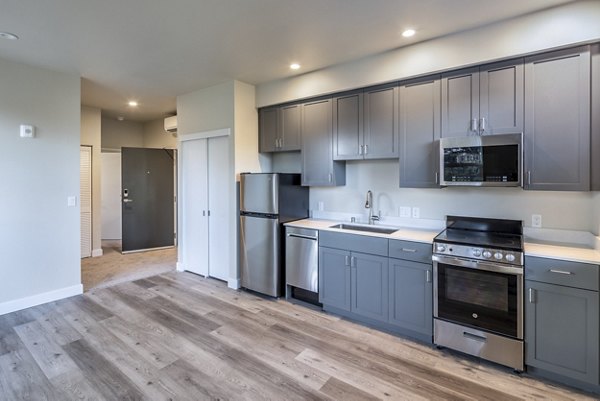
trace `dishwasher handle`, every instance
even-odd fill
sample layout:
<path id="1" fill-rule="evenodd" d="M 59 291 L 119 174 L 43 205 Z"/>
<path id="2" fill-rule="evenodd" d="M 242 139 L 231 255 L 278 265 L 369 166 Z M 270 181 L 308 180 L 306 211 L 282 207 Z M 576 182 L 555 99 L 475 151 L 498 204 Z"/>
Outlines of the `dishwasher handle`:
<path id="1" fill-rule="evenodd" d="M 292 233 L 288 233 L 287 236 L 290 237 L 303 238 L 301 239 L 314 240 L 314 241 L 318 240 L 318 237 L 311 236 L 299 234 Z"/>

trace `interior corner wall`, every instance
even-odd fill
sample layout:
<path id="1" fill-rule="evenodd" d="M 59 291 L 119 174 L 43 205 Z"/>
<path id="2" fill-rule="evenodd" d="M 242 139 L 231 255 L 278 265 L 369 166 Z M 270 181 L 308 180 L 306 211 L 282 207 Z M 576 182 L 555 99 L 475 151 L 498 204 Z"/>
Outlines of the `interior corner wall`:
<path id="1" fill-rule="evenodd" d="M 236 179 L 239 180 L 239 174 L 243 172 L 266 172 L 271 170 L 271 159 L 268 155 L 259 153 L 258 118 L 258 114 L 255 103 L 255 86 L 238 81 L 234 81 L 234 104 L 235 146 L 235 169 Z"/>
<path id="2" fill-rule="evenodd" d="M 171 133 L 164 131 L 164 118 L 153 120 L 143 124 L 143 147 L 148 148 L 156 148 L 160 149 L 164 148 L 169 149 L 177 149 L 177 138 L 176 134 Z"/>
<path id="3" fill-rule="evenodd" d="M 564 5 L 478 28 L 419 43 L 383 53 L 303 74 L 291 78 L 265 83 L 257 86 L 257 106 L 259 107 L 392 81 L 520 55 L 572 44 L 600 40 L 600 0 L 569 2 Z"/>
<path id="4" fill-rule="evenodd" d="M 229 180 L 222 184 L 229 186 L 229 219 L 225 224 L 229 224 L 230 239 L 227 245 L 229 254 L 237 256 L 237 223 L 236 200 L 235 159 L 235 117 L 234 113 L 235 103 L 235 81 L 229 81 L 224 83 L 195 91 L 177 97 L 178 135 L 180 137 L 187 135 L 223 129 L 230 129 L 229 146 L 231 164 L 227 173 Z M 230 259 L 231 263 L 229 268 L 230 276 L 228 281 L 230 286 L 236 287 L 239 275 L 236 258 L 232 256 Z M 178 216 L 179 222 L 186 219 L 186 212 L 180 206 Z M 178 250 L 178 260 L 181 261 L 184 250 L 179 245 Z M 177 184 L 181 189 L 181 183 Z"/>
<path id="5" fill-rule="evenodd" d="M 0 198 L 0 254 L 2 258 L 0 272 L 0 314 L 81 293 L 80 260 L 80 203 L 72 207 L 67 206 L 68 197 L 79 199 L 80 185 L 80 77 L 56 72 L 0 59 L 0 148 L 4 150 L 0 162 L 0 181 L 3 189 Z M 35 138 L 19 138 L 20 124 L 30 124 L 36 127 Z"/>
<path id="6" fill-rule="evenodd" d="M 101 143 L 102 149 L 118 151 L 123 147 L 144 147 L 144 127 L 143 123 L 135 121 L 119 121 L 115 119 L 104 117 L 102 117 L 101 124 Z"/>
<path id="7" fill-rule="evenodd" d="M 81 145 L 92 146 L 92 256 L 102 256 L 102 251 L 101 240 L 102 236 L 101 211 L 101 128 L 101 110 L 97 108 L 83 106 L 81 109 Z"/>
<path id="8" fill-rule="evenodd" d="M 593 216 L 592 225 L 593 223 L 592 231 L 596 236 L 600 236 L 600 192 L 594 192 L 593 195 Z"/>

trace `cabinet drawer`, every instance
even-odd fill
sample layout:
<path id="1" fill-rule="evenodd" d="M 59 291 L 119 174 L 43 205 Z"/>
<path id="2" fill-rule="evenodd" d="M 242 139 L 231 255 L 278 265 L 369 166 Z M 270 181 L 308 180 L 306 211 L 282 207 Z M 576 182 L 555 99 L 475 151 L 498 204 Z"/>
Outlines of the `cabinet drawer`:
<path id="1" fill-rule="evenodd" d="M 319 236 L 319 245 L 321 246 L 339 249 L 348 250 L 370 254 L 384 256 L 388 256 L 388 239 L 368 236 L 357 234 L 350 234 L 327 231 L 320 231 Z"/>
<path id="2" fill-rule="evenodd" d="M 389 240 L 389 257 L 412 261 L 430 264 L 432 263 L 432 245 L 430 244 L 399 240 Z"/>
<path id="3" fill-rule="evenodd" d="M 591 264 L 552 259 L 548 258 L 529 257 L 525 257 L 525 278 L 529 280 L 591 290 L 598 291 L 599 287 L 599 266 Z"/>

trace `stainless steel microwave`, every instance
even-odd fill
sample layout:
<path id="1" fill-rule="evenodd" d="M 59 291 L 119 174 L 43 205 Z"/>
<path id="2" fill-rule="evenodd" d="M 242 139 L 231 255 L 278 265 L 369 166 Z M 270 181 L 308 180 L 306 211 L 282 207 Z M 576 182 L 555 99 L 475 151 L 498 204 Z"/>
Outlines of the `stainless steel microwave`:
<path id="1" fill-rule="evenodd" d="M 440 186 L 468 186 L 517 187 L 522 186 L 522 133 L 516 134 L 506 134 L 444 138 L 440 139 Z"/>

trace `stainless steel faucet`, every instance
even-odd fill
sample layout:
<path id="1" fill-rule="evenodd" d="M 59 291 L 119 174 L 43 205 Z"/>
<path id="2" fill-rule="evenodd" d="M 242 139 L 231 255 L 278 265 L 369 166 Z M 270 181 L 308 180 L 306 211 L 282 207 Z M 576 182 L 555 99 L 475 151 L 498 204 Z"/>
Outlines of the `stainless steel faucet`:
<path id="1" fill-rule="evenodd" d="M 374 224 L 374 221 L 376 221 L 380 220 L 380 217 L 376 215 L 373 215 L 373 208 L 372 191 L 368 189 L 366 197 L 365 208 L 369 209 L 369 215 L 368 222 L 370 225 Z"/>

